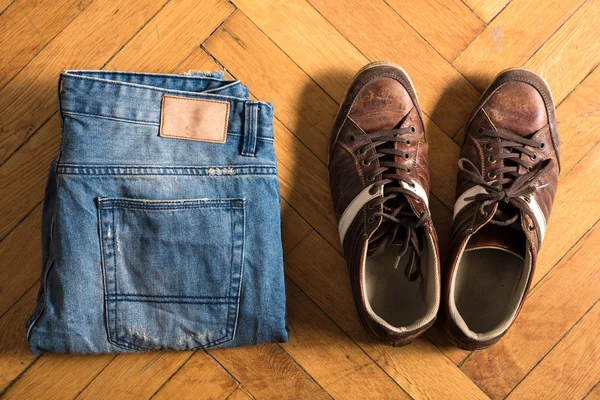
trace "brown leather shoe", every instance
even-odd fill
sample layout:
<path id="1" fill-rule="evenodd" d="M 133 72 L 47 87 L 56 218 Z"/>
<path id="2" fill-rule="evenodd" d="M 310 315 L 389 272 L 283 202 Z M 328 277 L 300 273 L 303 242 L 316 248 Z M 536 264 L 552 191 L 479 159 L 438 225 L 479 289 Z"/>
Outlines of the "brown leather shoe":
<path id="1" fill-rule="evenodd" d="M 329 171 L 331 191 L 342 245 L 349 269 L 353 293 L 362 324 L 373 337 L 397 345 L 407 344 L 433 324 L 438 310 L 440 297 L 439 258 L 437 240 L 428 209 L 429 174 L 428 169 L 428 147 L 415 91 L 407 74 L 399 67 L 390 62 L 371 63 L 359 71 L 352 82 L 338 113 L 331 133 Z"/>
<path id="2" fill-rule="evenodd" d="M 500 74 L 486 91 L 466 126 L 466 138 L 462 147 L 458 173 L 457 198 L 454 208 L 453 236 L 445 269 L 445 282 L 443 323 L 445 333 L 460 347 L 471 350 L 486 347 L 495 343 L 503 336 L 514 321 L 523 304 L 531 282 L 556 190 L 559 171 L 559 142 L 553 100 L 548 86 L 545 81 L 534 73 L 523 69 L 511 69 Z"/>

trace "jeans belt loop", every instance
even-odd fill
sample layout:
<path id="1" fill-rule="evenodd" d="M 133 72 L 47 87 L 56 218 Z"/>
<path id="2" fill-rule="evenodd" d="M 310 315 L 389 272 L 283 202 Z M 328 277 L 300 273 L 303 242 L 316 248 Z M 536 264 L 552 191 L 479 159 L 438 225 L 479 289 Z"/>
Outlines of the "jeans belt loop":
<path id="1" fill-rule="evenodd" d="M 245 102 L 245 113 L 243 145 L 241 155 L 250 157 L 254 157 L 256 152 L 258 120 L 259 102 L 250 100 Z"/>

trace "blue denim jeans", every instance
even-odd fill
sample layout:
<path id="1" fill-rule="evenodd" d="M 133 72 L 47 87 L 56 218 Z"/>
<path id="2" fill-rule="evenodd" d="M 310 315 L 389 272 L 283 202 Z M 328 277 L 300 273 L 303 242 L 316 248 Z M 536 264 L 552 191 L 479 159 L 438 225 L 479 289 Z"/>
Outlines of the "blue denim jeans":
<path id="1" fill-rule="evenodd" d="M 247 88 L 238 81 L 226 81 L 221 73 L 165 75 L 99 71 L 65 71 L 61 76 L 59 99 L 62 128 L 60 151 L 50 170 L 43 210 L 43 267 L 37 306 L 26 325 L 31 352 L 110 353 L 166 349 L 181 350 L 228 347 L 288 341 L 280 223 L 280 204 L 273 131 L 273 104 L 249 100 Z M 211 100 L 227 111 L 222 143 L 160 136 L 163 97 Z"/>

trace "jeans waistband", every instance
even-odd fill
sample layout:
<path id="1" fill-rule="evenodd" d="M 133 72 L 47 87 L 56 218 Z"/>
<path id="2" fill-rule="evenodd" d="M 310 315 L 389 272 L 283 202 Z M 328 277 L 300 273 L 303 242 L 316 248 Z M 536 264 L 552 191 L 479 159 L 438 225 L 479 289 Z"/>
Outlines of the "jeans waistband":
<path id="1" fill-rule="evenodd" d="M 163 95 L 167 94 L 184 97 L 225 101 L 230 102 L 229 113 L 228 133 L 248 136 L 248 140 L 259 139 L 273 139 L 272 121 L 273 117 L 273 103 L 249 100 L 247 87 L 238 81 L 226 80 L 221 73 L 195 73 L 182 75 L 120 72 L 108 71 L 84 71 L 71 70 L 62 72 L 59 87 L 60 112 L 64 114 L 79 114 L 151 125 L 159 125 L 161 118 L 161 107 Z M 253 135 L 247 135 L 250 130 Z"/>

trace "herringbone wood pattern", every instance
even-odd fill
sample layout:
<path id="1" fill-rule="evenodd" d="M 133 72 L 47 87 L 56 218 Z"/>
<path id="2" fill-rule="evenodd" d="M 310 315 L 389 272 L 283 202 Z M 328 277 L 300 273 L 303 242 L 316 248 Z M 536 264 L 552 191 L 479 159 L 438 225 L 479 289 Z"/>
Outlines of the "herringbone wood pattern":
<path id="1" fill-rule="evenodd" d="M 234 398 L 506 398 L 598 398 L 600 373 L 600 251 L 600 185 L 595 174 L 600 173 L 600 0 L 232 0 L 0 0 L 0 392 L 6 398 L 36 399 L 63 398 Z M 60 132 L 54 88 L 61 69 L 102 69 L 161 72 L 226 69 L 230 75 L 248 84 L 253 96 L 276 103 L 276 144 L 281 182 L 285 261 L 291 342 L 238 349 L 122 355 L 75 356 L 48 354 L 32 357 L 26 346 L 24 323 L 33 308 L 39 282 L 41 205 L 47 169 L 57 150 Z M 432 209 L 443 248 L 448 240 L 461 129 L 482 90 L 501 69 L 523 65 L 547 78 L 557 103 L 562 149 L 562 177 L 531 295 L 513 329 L 500 343 L 488 349 L 471 353 L 451 347 L 435 330 L 407 347 L 395 348 L 375 343 L 363 331 L 356 316 L 345 265 L 342 259 L 327 182 L 327 133 L 352 75 L 368 61 L 387 59 L 403 65 L 414 80 L 426 118 L 432 178 Z"/>

